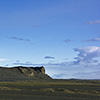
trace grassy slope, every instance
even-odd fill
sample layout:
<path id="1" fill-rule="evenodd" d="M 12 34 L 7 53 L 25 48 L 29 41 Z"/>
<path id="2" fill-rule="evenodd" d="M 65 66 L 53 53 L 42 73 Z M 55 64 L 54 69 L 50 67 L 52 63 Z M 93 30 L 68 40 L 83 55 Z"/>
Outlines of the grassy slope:
<path id="1" fill-rule="evenodd" d="M 89 80 L 54 80 L 50 81 L 25 81 L 9 82 L 0 82 L 0 100 L 100 100 L 100 81 L 92 80 L 93 81 Z"/>

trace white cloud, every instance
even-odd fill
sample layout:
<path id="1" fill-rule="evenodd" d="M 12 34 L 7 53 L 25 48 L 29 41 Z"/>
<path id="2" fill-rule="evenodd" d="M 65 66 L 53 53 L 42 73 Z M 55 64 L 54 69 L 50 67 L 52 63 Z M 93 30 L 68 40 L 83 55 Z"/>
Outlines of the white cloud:
<path id="1" fill-rule="evenodd" d="M 85 24 L 100 24 L 100 20 L 93 20 L 95 21 L 90 21 Z"/>
<path id="2" fill-rule="evenodd" d="M 6 61 L 8 59 L 1 59 L 0 57 L 0 61 Z"/>
<path id="3" fill-rule="evenodd" d="M 90 47 L 79 48 L 75 48 L 74 50 L 79 52 L 78 57 L 74 58 L 78 60 L 74 63 L 79 64 L 80 64 L 84 63 L 82 64 L 87 63 L 94 63 L 95 62 L 94 58 L 99 57 L 100 57 L 100 47 L 94 46 L 88 46 Z"/>

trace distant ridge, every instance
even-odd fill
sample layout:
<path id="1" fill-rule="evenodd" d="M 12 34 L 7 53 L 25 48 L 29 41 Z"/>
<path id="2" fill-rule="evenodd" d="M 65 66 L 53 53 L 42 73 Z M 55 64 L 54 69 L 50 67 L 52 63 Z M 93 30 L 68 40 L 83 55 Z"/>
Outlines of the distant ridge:
<path id="1" fill-rule="evenodd" d="M 45 73 L 45 69 L 42 65 L 42 67 L 27 67 L 20 66 L 16 67 L 10 67 L 12 68 L 4 67 L 0 67 L 0 81 L 10 81 L 25 80 L 51 80 L 52 78 L 46 74 Z"/>

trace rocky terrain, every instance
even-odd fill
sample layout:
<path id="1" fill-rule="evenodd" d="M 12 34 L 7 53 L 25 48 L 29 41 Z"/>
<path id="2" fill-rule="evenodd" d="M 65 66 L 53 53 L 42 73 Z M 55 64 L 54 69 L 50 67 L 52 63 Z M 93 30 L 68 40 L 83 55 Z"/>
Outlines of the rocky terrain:
<path id="1" fill-rule="evenodd" d="M 27 67 L 20 66 L 16 67 L 12 67 L 10 68 L 4 67 L 0 67 L 0 81 L 9 81 L 24 80 L 39 80 L 37 79 L 47 80 L 52 79 L 46 74 L 45 73 L 45 69 L 42 65 L 42 67 Z"/>

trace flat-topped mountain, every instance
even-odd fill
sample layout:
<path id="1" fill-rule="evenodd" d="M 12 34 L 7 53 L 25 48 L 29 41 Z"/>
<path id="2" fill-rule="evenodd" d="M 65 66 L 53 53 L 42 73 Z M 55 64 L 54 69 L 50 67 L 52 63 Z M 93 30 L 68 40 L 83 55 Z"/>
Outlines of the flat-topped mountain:
<path id="1" fill-rule="evenodd" d="M 27 67 L 20 66 L 16 67 L 12 67 L 10 68 L 4 67 L 0 67 L 0 81 L 11 81 L 15 80 L 13 81 L 20 80 L 37 80 L 41 79 L 44 80 L 48 80 L 53 79 L 51 77 L 46 74 L 45 73 L 45 69 L 42 65 L 42 67 Z"/>

